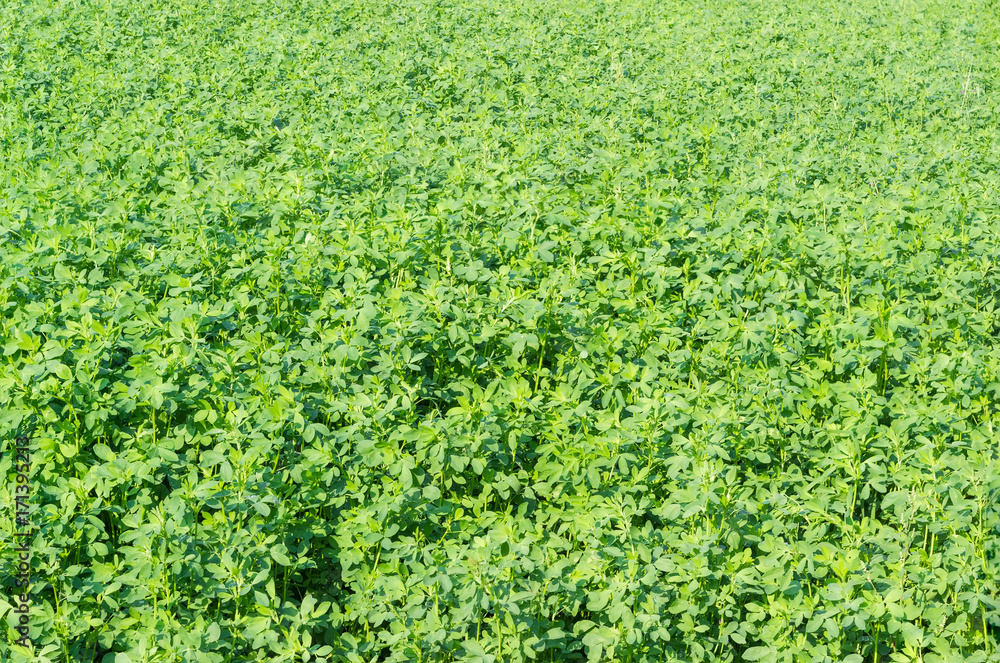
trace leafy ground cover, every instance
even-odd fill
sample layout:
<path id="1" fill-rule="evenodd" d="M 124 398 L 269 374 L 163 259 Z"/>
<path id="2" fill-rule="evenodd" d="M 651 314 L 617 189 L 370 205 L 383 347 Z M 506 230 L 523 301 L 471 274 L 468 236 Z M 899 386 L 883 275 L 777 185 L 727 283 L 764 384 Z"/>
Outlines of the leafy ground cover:
<path id="1" fill-rule="evenodd" d="M 997 106 L 1000 29 L 996 3 L 923 0 L 804 2 L 341 0 L 29 1 L 0 3 L 0 431 L 7 446 L 29 428 L 33 437 L 33 650 L 17 647 L 10 598 L 0 603 L 6 637 L 0 648 L 11 661 L 421 661 L 998 661 L 998 438 L 1000 241 Z M 15 575 L 13 490 L 3 490 L 3 578 Z M 0 462 L 10 487 L 16 471 L 9 453 Z"/>

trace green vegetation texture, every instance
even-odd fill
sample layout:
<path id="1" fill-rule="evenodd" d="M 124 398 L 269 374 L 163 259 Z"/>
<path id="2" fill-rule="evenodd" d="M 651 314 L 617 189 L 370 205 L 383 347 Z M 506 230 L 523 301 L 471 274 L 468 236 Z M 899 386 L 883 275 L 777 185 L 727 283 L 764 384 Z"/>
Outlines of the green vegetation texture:
<path id="1" fill-rule="evenodd" d="M 77 663 L 290 661 L 345 662 L 870 662 L 998 660 L 1000 312 L 995 299 L 1000 285 L 1000 6 L 981 0 L 707 0 L 179 0 L 2 1 L 0 9 L 0 434 L 9 450 L 18 431 L 33 434 L 33 650 L 17 646 L 9 592 L 1 603 L 4 660 Z M 4 583 L 16 573 L 12 452 L 0 459 Z"/>

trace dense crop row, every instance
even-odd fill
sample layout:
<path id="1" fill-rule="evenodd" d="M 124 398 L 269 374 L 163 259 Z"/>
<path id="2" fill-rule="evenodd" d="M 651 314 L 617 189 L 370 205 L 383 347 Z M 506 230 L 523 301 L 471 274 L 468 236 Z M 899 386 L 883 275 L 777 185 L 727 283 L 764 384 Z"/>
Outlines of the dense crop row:
<path id="1" fill-rule="evenodd" d="M 189 0 L 174 2 L 32 0 L 0 3 L 0 436 L 34 435 L 34 654 L 13 645 L 15 614 L 0 600 L 11 661 L 130 661 L 814 661 L 993 660 L 998 621 L 1000 321 L 1000 147 L 996 129 L 1000 31 L 996 4 L 915 0 L 884 2 L 570 0 Z M 2 491 L 3 579 L 14 575 L 12 490 Z M 10 456 L 0 466 L 13 486 Z"/>

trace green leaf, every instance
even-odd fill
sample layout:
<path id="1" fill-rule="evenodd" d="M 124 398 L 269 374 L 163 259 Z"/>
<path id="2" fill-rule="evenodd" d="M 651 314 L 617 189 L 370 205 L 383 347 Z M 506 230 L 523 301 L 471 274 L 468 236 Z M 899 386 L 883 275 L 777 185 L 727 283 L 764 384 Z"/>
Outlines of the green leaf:
<path id="1" fill-rule="evenodd" d="M 111 462 L 115 460 L 115 455 L 111 449 L 106 445 L 102 443 L 97 443 L 92 446 L 92 450 L 95 456 L 106 462 Z"/>
<path id="2" fill-rule="evenodd" d="M 270 557 L 281 566 L 291 566 L 291 562 L 287 556 L 287 549 L 282 545 L 272 546 L 270 550 Z"/>
<path id="3" fill-rule="evenodd" d="M 743 652 L 742 656 L 745 661 L 756 661 L 766 659 L 773 656 L 774 651 L 771 647 L 755 646 L 747 649 Z"/>
<path id="4" fill-rule="evenodd" d="M 907 645 L 911 647 L 919 647 L 923 646 L 924 632 L 920 627 L 908 622 L 903 622 L 901 625 L 900 630 Z"/>

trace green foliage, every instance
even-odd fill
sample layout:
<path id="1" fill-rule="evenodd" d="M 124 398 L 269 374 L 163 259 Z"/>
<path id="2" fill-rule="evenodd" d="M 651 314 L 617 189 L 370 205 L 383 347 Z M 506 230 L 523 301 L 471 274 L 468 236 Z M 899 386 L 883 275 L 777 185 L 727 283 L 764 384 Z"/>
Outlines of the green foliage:
<path id="1" fill-rule="evenodd" d="M 997 441 L 1000 354 L 997 100 L 1000 32 L 996 3 L 931 0 L 804 2 L 362 0 L 29 1 L 0 7 L 0 435 L 34 426 L 34 652 L 12 646 L 14 613 L 0 602 L 10 661 L 194 662 L 265 661 L 623 661 L 997 661 L 1000 505 Z M 14 575 L 10 517 L 3 519 L 3 578 Z M 13 514 L 13 491 L 1 492 L 0 510 Z M 0 467 L 13 486 L 12 456 L 4 454 Z"/>

